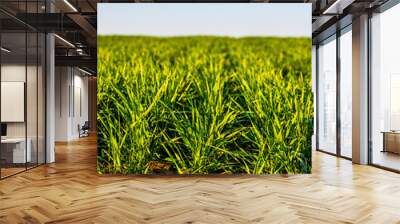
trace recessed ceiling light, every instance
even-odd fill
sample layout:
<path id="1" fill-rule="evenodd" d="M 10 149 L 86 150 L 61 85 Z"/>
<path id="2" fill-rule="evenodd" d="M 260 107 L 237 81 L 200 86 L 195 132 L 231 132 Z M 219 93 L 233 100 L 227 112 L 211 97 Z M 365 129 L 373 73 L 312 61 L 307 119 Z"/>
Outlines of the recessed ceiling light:
<path id="1" fill-rule="evenodd" d="M 91 73 L 85 70 L 78 67 L 78 71 L 79 70 L 84 73 L 90 76 L 93 75 Z"/>
<path id="2" fill-rule="evenodd" d="M 67 0 L 63 0 L 65 4 L 67 4 L 74 12 L 78 12 L 78 10 Z"/>
<path id="3" fill-rule="evenodd" d="M 75 48 L 75 45 L 74 45 L 70 42 L 60 36 L 56 34 L 53 35 L 58 38 L 58 39 L 62 41 L 68 45 L 73 48 Z"/>
<path id="4" fill-rule="evenodd" d="M 356 0 L 336 0 L 325 10 L 324 11 L 322 14 L 342 14 L 344 9 L 353 3 Z"/>
<path id="5" fill-rule="evenodd" d="M 7 53 L 10 53 L 12 51 L 4 47 L 1 47 L 1 49 L 0 47 L 1 51 L 3 51 Z"/>

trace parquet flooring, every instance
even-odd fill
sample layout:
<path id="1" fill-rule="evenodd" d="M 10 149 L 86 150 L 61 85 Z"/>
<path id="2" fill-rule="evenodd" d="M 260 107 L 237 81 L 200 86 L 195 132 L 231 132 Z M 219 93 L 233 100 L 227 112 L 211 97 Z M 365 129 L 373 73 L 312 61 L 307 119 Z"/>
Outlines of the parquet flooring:
<path id="1" fill-rule="evenodd" d="M 276 175 L 263 176 L 203 177 L 173 177 L 103 176 L 97 175 L 95 168 L 96 150 L 96 140 L 91 137 L 66 144 L 56 144 L 56 163 L 40 167 L 0 181 L 0 223 L 375 223 L 400 223 L 400 175 L 368 166 L 352 165 L 351 162 L 318 152 L 313 152 L 313 175 L 291 175 L 287 177 Z"/>
<path id="2" fill-rule="evenodd" d="M 22 168 L 18 167 L 16 168 L 12 167 L 9 167 L 5 168 L 1 168 L 1 173 L 2 177 L 6 177 L 20 172 L 25 171 L 25 167 Z"/>

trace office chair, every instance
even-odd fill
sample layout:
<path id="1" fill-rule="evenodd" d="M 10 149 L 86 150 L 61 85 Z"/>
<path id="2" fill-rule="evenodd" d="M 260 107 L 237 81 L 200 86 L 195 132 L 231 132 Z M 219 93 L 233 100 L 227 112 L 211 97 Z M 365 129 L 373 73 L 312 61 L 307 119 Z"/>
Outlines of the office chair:
<path id="1" fill-rule="evenodd" d="M 83 137 L 87 137 L 89 134 L 90 124 L 89 126 L 89 121 L 85 121 L 84 126 L 83 124 L 81 128 L 79 124 L 78 126 L 79 132 L 79 138 Z"/>

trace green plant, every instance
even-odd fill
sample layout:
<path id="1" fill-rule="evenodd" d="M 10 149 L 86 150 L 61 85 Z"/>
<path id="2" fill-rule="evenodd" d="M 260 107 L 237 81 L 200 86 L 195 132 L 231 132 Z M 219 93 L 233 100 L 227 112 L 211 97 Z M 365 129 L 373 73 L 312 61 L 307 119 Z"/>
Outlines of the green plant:
<path id="1" fill-rule="evenodd" d="M 311 169 L 311 138 L 313 127 L 313 96 L 311 88 L 311 38 L 275 38 L 259 37 L 237 38 L 204 36 L 163 38 L 140 36 L 98 36 L 98 134 L 99 140 L 98 173 L 144 174 L 158 172 L 162 168 L 167 173 L 190 174 L 225 173 L 246 173 L 255 174 L 278 173 L 309 173 Z"/>

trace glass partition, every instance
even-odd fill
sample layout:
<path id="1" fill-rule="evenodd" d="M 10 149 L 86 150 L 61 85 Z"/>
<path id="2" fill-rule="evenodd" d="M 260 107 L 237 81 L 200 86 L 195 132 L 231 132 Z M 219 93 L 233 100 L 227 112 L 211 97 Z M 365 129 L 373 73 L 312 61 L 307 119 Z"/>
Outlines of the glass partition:
<path id="1" fill-rule="evenodd" d="M 372 68 L 371 75 L 371 107 L 370 115 L 371 125 L 370 130 L 372 143 L 371 158 L 371 162 L 376 165 L 396 170 L 400 170 L 400 103 L 399 99 L 400 91 L 400 65 L 399 61 L 400 43 L 400 34 L 395 27 L 397 27 L 400 20 L 400 5 L 397 5 L 382 13 L 374 15 L 371 19 L 372 40 L 371 59 L 371 64 Z"/>
<path id="2" fill-rule="evenodd" d="M 324 151 L 336 154 L 336 106 L 336 58 L 336 36 L 333 36 L 326 41 L 320 44 L 318 48 L 318 96 L 318 133 L 318 149 Z"/>
<path id="3" fill-rule="evenodd" d="M 1 179 L 37 166 L 37 165 L 45 163 L 45 79 L 45 64 L 46 56 L 45 47 L 46 43 L 45 34 L 10 16 L 0 12 L 0 45 L 1 49 L 0 66 L 0 104 L 1 137 L 0 152 L 0 177 Z M 1 2 L 0 6 L 16 9 L 18 13 L 43 13 L 43 9 L 44 1 L 20 1 L 16 6 L 13 2 L 9 3 Z"/>
<path id="4" fill-rule="evenodd" d="M 1 59 L 1 108 L 1 146 L 2 167 L 1 174 L 4 177 L 26 170 L 26 163 L 31 161 L 31 153 L 26 141 L 26 120 L 25 101 L 26 97 L 27 53 L 27 41 L 25 32 L 12 32 L 6 33 L 2 32 L 1 37 L 2 54 Z M 28 146 L 28 150 L 25 149 Z"/>
<path id="5" fill-rule="evenodd" d="M 26 105 L 27 117 L 27 150 L 31 152 L 30 156 L 31 156 L 30 160 L 27 164 L 27 169 L 37 166 L 37 101 L 37 77 L 38 69 L 37 71 L 38 53 L 37 45 L 38 40 L 38 36 L 36 30 L 27 29 L 27 81 Z M 25 10 L 29 13 L 37 13 L 38 9 L 37 8 L 38 6 L 36 1 L 27 1 L 27 6 Z"/>
<path id="6" fill-rule="evenodd" d="M 38 162 L 38 143 L 37 139 L 38 129 L 38 106 L 37 108 L 38 102 L 37 103 L 38 95 L 38 87 L 37 89 L 38 81 L 38 36 L 37 32 L 27 32 L 27 66 L 26 99 L 27 108 L 26 106 L 27 115 L 27 150 L 30 151 L 30 159 L 27 164 L 28 168 L 36 166 Z"/>
<path id="7" fill-rule="evenodd" d="M 46 94 L 45 87 L 46 87 L 45 80 L 46 82 L 45 75 L 46 56 L 45 47 L 46 41 L 44 33 L 38 33 L 38 62 L 37 69 L 38 67 L 37 82 L 37 132 L 38 130 L 37 137 L 37 144 L 38 152 L 37 161 L 39 165 L 44 164 L 46 160 L 45 141 L 45 98 L 46 100 L 45 92 Z"/>

